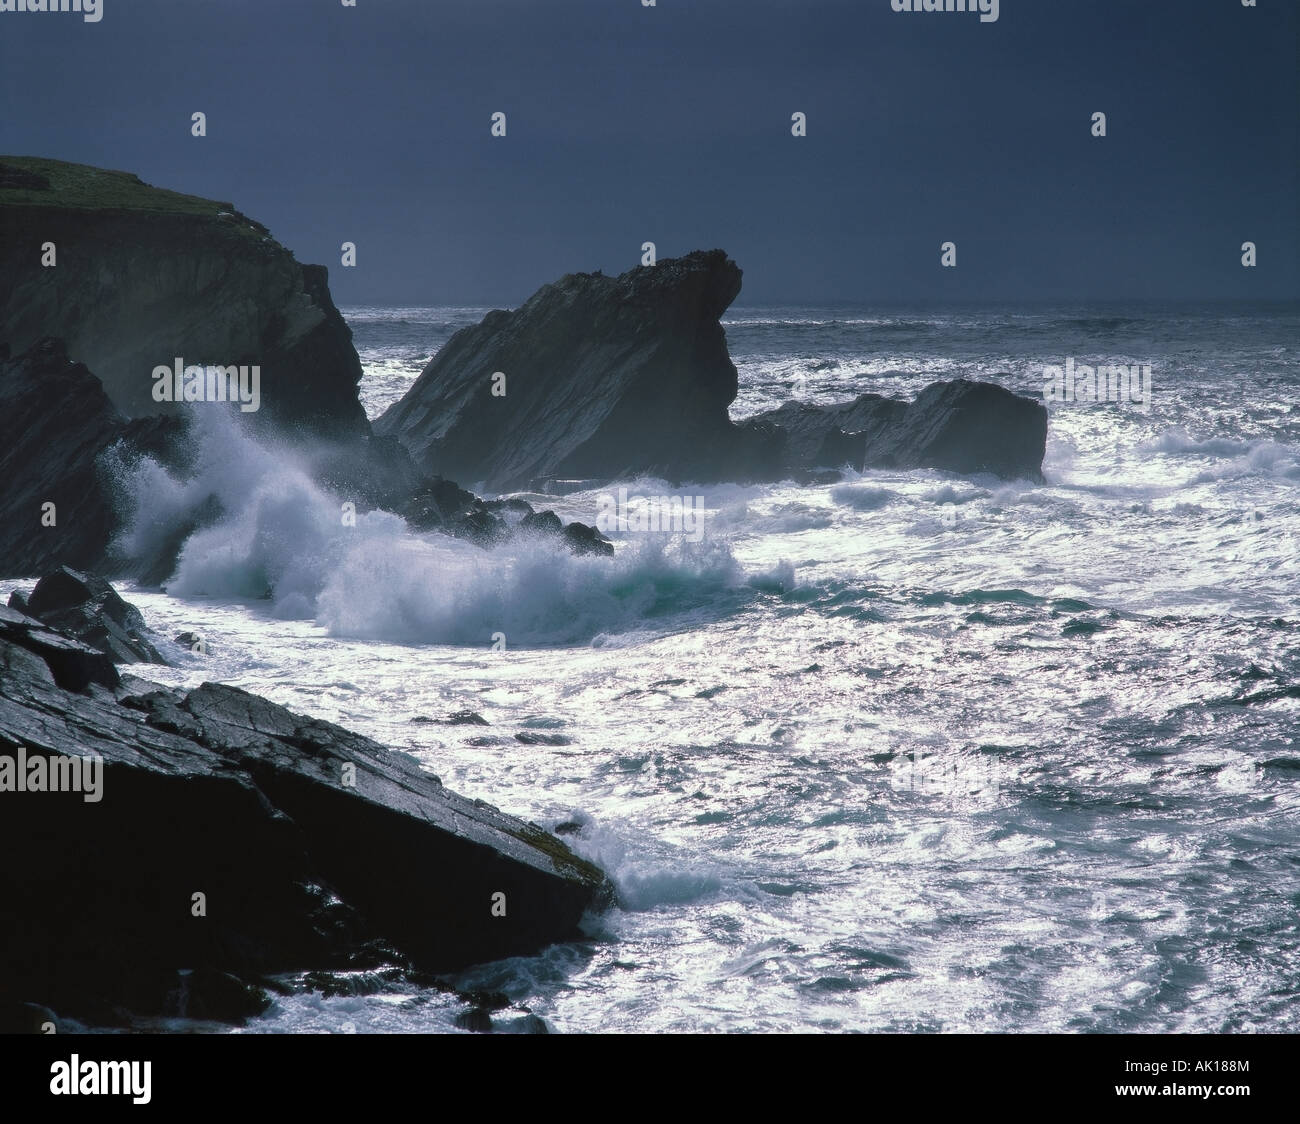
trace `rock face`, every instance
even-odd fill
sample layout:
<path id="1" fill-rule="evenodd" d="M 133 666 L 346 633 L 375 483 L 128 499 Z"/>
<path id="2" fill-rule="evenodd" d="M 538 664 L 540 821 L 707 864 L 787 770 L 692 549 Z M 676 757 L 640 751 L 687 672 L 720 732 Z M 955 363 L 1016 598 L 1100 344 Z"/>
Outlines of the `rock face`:
<path id="1" fill-rule="evenodd" d="M 676 479 L 719 479 L 736 472 L 752 474 L 760 468 L 769 443 L 733 425 L 726 410 L 737 394 L 737 372 L 729 357 L 720 317 L 740 291 L 741 271 L 721 250 L 713 250 L 634 269 L 614 279 L 600 274 L 571 274 L 539 290 L 519 310 L 490 312 L 480 324 L 459 331 L 432 360 L 408 393 L 375 422 L 375 432 L 398 437 L 422 469 L 497 491 L 519 490 L 553 478 L 613 476 L 648 472 Z M 505 374 L 505 395 L 493 396 L 495 372 Z"/>
<path id="2" fill-rule="evenodd" d="M 16 597 L 11 596 L 10 605 L 54 628 L 105 653 L 116 663 L 148 662 L 162 664 L 166 662 L 148 639 L 148 630 L 139 611 L 120 597 L 109 582 L 101 577 L 63 567 L 39 581 L 29 597 L 21 598 L 21 604 L 15 604 Z"/>
<path id="3" fill-rule="evenodd" d="M 850 403 L 822 406 L 792 402 L 749 420 L 746 424 L 769 429 L 776 426 L 784 437 L 783 462 L 787 471 L 834 468 L 847 464 L 855 468 L 935 468 L 964 474 L 989 473 L 1007 479 L 1041 480 L 1041 467 L 1046 447 L 1047 407 L 998 385 L 961 379 L 931 384 L 911 404 L 866 393 Z"/>
<path id="4" fill-rule="evenodd" d="M 0 470 L 6 485 L 0 496 L 0 575 L 33 575 L 65 563 L 81 569 L 103 569 L 153 585 L 163 583 L 173 571 L 180 547 L 192 532 L 223 515 L 213 494 L 197 502 L 147 558 L 121 559 L 108 553 L 123 514 L 104 455 L 111 449 L 123 465 L 145 454 L 183 476 L 193 453 L 183 416 L 125 419 L 109 399 L 97 377 L 85 365 L 71 361 L 62 340 L 45 337 L 23 354 L 0 363 Z M 323 442 L 305 451 L 318 481 L 342 494 L 401 514 L 415 530 L 438 530 L 488 547 L 506 540 L 533 507 L 522 500 L 485 502 L 450 481 L 423 476 L 396 440 L 362 436 L 347 441 Z M 572 523 L 556 532 L 575 553 L 612 553 L 613 548 L 595 529 Z"/>
<path id="5" fill-rule="evenodd" d="M 363 434 L 368 427 L 355 391 L 362 372 L 348 328 L 331 300 L 324 267 L 302 265 L 260 225 L 225 204 L 154 188 L 125 173 L 44 159 L 0 157 L 0 343 L 17 355 L 46 335 L 64 338 L 69 353 L 95 371 L 114 406 L 129 418 L 173 410 L 152 398 L 154 368 L 181 358 L 188 364 L 259 365 L 261 374 L 258 419 L 332 436 Z M 45 244 L 54 243 L 55 265 L 42 265 Z"/>
<path id="6" fill-rule="evenodd" d="M 995 385 L 958 380 L 929 386 L 912 405 L 870 394 L 843 405 L 816 407 L 795 402 L 736 426 L 727 413 L 739 385 L 719 318 L 740 291 L 741 270 L 720 250 L 665 260 L 612 278 L 597 274 L 572 274 L 543 287 L 515 312 L 496 311 L 451 338 L 407 393 L 375 423 L 376 431 L 399 439 L 422 468 L 504 491 L 552 485 L 569 477 L 601 482 L 647 472 L 673 481 L 770 480 L 824 466 L 931 467 L 966 473 L 989 472 L 1008 477 L 1039 477 L 1045 444 L 1046 409 Z M 506 377 L 504 396 L 492 394 L 496 371 Z"/>
<path id="7" fill-rule="evenodd" d="M 0 933 L 0 1011 L 38 1003 L 92 1021 L 120 1021 L 123 1011 L 238 1018 L 264 1007 L 258 984 L 267 973 L 364 967 L 397 958 L 436 972 L 517 954 L 576 937 L 582 913 L 609 903 L 612 892 L 602 873 L 543 830 L 448 791 L 413 760 L 334 725 L 304 717 L 236 688 L 209 683 L 185 693 L 117 674 L 105 655 L 13 609 L 2 608 L 0 622 L 0 846 L 10 858 L 0 870 L 7 921 Z M 102 771 L 86 768 L 77 791 L 34 791 L 29 779 L 58 759 L 102 757 Z M 26 791 L 14 789 L 18 771 L 29 780 Z"/>
<path id="8" fill-rule="evenodd" d="M 0 498 L 0 571 L 9 576 L 37 573 L 63 562 L 78 567 L 94 566 L 103 558 L 118 524 L 111 482 L 102 471 L 98 458 L 110 447 L 118 445 L 126 458 L 146 451 L 165 461 L 183 458 L 181 418 L 145 418 L 128 421 L 111 403 L 99 380 L 82 364 L 71 361 L 61 340 L 46 337 L 23 354 L 0 364 L 0 476 L 5 482 Z"/>

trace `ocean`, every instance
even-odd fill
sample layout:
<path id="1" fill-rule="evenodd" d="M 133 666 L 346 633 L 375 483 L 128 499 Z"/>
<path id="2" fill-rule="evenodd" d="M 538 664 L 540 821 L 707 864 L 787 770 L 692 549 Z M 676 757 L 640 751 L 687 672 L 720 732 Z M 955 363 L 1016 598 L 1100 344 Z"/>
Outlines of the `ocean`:
<path id="1" fill-rule="evenodd" d="M 605 493 L 623 487 L 634 504 L 697 496 L 705 515 L 700 535 L 611 530 L 615 557 L 578 557 L 539 543 L 484 549 L 406 530 L 398 517 L 374 511 L 340 527 L 339 497 L 323 493 L 284 449 L 262 448 L 215 421 L 202 430 L 199 480 L 183 484 L 148 466 L 124 482 L 140 507 L 139 542 L 204 489 L 220 493 L 230 516 L 190 540 L 166 593 L 119 586 L 161 636 L 197 631 L 210 649 L 146 674 L 175 687 L 220 679 L 414 754 L 449 787 L 551 828 L 612 874 L 623 904 L 590 924 L 590 939 L 448 977 L 458 989 L 499 992 L 558 1031 L 1300 1031 L 1300 561 L 1300 308 L 1130 305 L 1030 309 L 732 309 L 723 320 L 741 387 L 732 415 L 741 419 L 792 398 L 839 402 L 868 391 L 909 398 L 937 378 L 985 378 L 1042 399 L 1045 367 L 1150 366 L 1146 400 L 1052 401 L 1043 483 L 914 471 L 854 471 L 836 483 L 678 486 L 645 478 L 528 501 L 593 524 Z M 380 1032 L 450 1030 L 465 1004 L 440 989 L 375 979 L 342 996 L 295 990 L 246 1031 Z M 361 397 L 372 419 L 402 394 L 438 347 L 485 308 L 344 308 L 365 370 Z M 488 727 L 423 722 L 467 709 Z"/>

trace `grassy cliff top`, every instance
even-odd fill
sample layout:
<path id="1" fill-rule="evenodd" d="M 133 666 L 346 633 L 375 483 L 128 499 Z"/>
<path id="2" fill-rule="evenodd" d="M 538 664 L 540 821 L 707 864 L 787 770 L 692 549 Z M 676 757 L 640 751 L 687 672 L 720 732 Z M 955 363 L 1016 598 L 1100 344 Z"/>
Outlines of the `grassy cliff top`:
<path id="1" fill-rule="evenodd" d="M 266 230 L 235 211 L 231 204 L 157 188 L 145 183 L 134 174 L 43 158 L 0 155 L 0 207 L 51 207 L 90 211 L 120 211 L 156 214 L 204 216 L 214 218 L 223 213 L 233 215 L 263 234 Z"/>

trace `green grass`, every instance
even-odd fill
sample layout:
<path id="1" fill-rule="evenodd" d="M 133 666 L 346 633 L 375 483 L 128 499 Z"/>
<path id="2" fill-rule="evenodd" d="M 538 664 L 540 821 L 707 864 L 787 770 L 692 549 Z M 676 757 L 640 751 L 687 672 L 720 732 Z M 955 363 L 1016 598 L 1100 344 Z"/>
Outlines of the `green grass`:
<path id="1" fill-rule="evenodd" d="M 0 207 L 11 206 L 57 207 L 83 210 L 124 211 L 158 214 L 198 215 L 213 217 L 222 212 L 235 212 L 231 204 L 166 190 L 146 184 L 133 174 L 37 157 L 0 156 L 0 164 L 38 174 L 48 178 L 49 190 L 0 188 Z"/>

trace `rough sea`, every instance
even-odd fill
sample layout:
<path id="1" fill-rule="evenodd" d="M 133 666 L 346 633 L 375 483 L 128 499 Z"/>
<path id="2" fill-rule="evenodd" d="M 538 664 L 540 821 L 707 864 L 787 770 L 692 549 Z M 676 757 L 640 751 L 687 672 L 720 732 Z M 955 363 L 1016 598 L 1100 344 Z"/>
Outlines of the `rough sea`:
<path id="1" fill-rule="evenodd" d="M 1149 364 L 1151 401 L 1051 402 L 1044 483 L 911 471 L 848 471 L 838 484 L 676 487 L 650 478 L 530 501 L 569 520 L 595 522 L 601 493 L 624 487 L 633 503 L 700 495 L 706 516 L 699 534 L 614 532 L 615 558 L 576 557 L 538 544 L 486 550 L 435 535 L 409 535 L 398 517 L 373 512 L 341 528 L 338 497 L 321 493 L 284 450 L 260 448 L 216 424 L 204 433 L 199 481 L 180 485 L 157 469 L 130 481 L 142 511 L 164 516 L 203 489 L 218 491 L 232 515 L 188 543 L 167 594 L 119 586 L 164 638 L 187 629 L 207 637 L 210 652 L 146 674 L 174 686 L 221 679 L 414 754 L 449 787 L 546 826 L 568 824 L 570 844 L 610 871 L 623 906 L 591 923 L 589 940 L 451 976 L 455 987 L 500 992 L 559 1031 L 1300 1031 L 1300 308 L 1131 306 L 1018 310 L 732 309 L 723 321 L 740 378 L 737 419 L 797 398 L 832 403 L 869 391 L 910 398 L 934 379 L 981 377 L 1042 399 L 1045 366 Z M 441 344 L 485 309 L 345 308 L 366 373 L 361 395 L 372 418 L 398 398 Z M 286 995 L 248 1031 L 448 1030 L 465 1005 L 447 992 L 393 983 L 353 996 Z M 489 727 L 415 722 L 476 710 Z"/>

